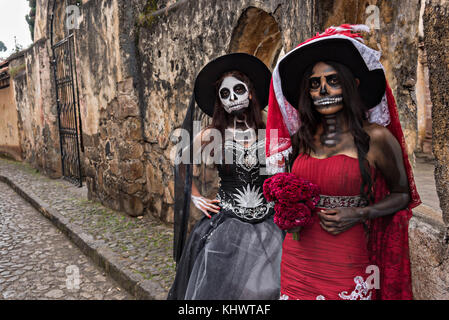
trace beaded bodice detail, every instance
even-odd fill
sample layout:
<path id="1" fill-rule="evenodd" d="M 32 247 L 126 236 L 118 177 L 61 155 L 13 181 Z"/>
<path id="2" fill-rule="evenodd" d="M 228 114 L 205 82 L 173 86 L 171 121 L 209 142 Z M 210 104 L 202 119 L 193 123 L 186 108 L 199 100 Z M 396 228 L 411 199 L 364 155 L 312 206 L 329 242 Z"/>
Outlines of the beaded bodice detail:
<path id="1" fill-rule="evenodd" d="M 226 140 L 224 145 L 225 159 L 225 164 L 218 165 L 219 176 L 221 177 L 220 186 L 217 197 L 220 201 L 220 205 L 223 210 L 238 217 L 239 219 L 250 222 L 257 222 L 263 220 L 272 213 L 273 204 L 266 201 L 263 195 L 263 184 L 267 176 L 265 170 L 265 139 L 261 139 L 248 146 L 246 146 L 234 140 Z"/>

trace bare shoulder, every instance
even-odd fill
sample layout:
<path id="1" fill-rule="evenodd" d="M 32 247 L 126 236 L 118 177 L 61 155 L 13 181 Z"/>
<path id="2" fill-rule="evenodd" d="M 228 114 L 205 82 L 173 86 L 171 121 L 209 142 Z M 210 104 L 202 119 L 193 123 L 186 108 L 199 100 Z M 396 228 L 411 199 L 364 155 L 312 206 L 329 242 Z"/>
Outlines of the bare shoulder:
<path id="1" fill-rule="evenodd" d="M 371 144 L 373 145 L 380 146 L 397 142 L 396 138 L 393 135 L 387 128 L 380 125 L 373 123 L 375 124 L 369 124 L 365 126 L 364 127 L 365 130 L 370 137 L 371 139 Z"/>
<path id="2" fill-rule="evenodd" d="M 365 131 L 367 132 L 371 139 L 375 141 L 380 140 L 387 139 L 391 137 L 392 137 L 392 135 L 389 130 L 385 127 L 382 126 L 375 123 L 371 124 L 369 124 L 365 126 L 364 127 Z"/>
<path id="3" fill-rule="evenodd" d="M 399 143 L 395 137 L 387 128 L 377 124 L 370 124 L 363 127 L 370 137 L 370 149 L 379 156 L 383 157 L 388 156 L 386 157 L 391 157 L 393 152 L 400 152 L 401 148 Z"/>

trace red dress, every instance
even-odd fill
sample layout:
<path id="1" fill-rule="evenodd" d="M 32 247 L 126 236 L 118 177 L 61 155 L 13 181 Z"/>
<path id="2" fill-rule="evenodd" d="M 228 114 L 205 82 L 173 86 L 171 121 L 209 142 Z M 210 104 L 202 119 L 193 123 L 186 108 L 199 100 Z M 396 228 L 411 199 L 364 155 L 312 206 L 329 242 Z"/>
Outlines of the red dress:
<path id="1" fill-rule="evenodd" d="M 409 220 L 412 216 L 412 209 L 421 203 L 413 177 L 413 172 L 408 157 L 406 144 L 400 123 L 396 103 L 391 90 L 387 82 L 386 93 L 390 118 L 390 124 L 386 127 L 396 138 L 401 146 L 404 163 L 408 179 L 411 199 L 408 207 L 393 214 L 368 221 L 367 226 L 369 234 L 367 242 L 367 249 L 371 265 L 378 266 L 380 273 L 380 284 L 373 294 L 373 298 L 384 300 L 409 300 L 413 298 L 411 280 L 408 231 Z M 319 277 L 325 277 L 333 281 L 341 277 L 336 274 L 330 275 L 322 273 L 308 274 L 301 274 L 304 263 L 298 267 L 294 266 L 300 259 L 295 257 L 299 250 L 298 246 L 303 245 L 303 251 L 309 249 L 304 244 L 292 243 L 291 235 L 288 235 L 283 246 L 284 250 L 281 274 L 281 291 L 286 299 L 288 293 L 291 299 L 304 298 L 315 299 L 312 294 L 317 293 L 325 298 L 324 291 L 334 295 L 338 292 L 331 282 L 320 283 Z M 349 194 L 349 190 L 354 191 L 353 195 L 358 193 L 359 181 L 357 187 L 348 185 L 349 175 L 359 175 L 358 160 L 343 155 L 339 155 L 328 159 L 309 159 L 305 157 L 295 164 L 294 172 L 316 183 L 322 180 L 327 183 L 319 184 L 324 193 L 327 189 L 340 188 L 340 183 L 346 183 L 348 190 L 342 190 L 343 194 Z M 384 179 L 380 173 L 373 170 L 374 175 L 374 202 L 376 203 L 388 196 L 389 192 Z M 305 293 L 306 287 L 302 288 L 296 279 L 304 279 L 309 281 L 308 285 L 314 286 L 316 292 L 312 293 L 310 288 L 308 297 Z M 318 235 L 325 236 L 324 231 L 318 229 L 315 224 L 311 233 L 320 242 Z M 333 246 L 342 239 L 343 234 L 331 238 L 332 240 L 329 245 Z M 314 266 L 317 260 L 310 254 L 310 265 Z M 285 136 L 289 136 L 287 129 L 283 127 Z M 304 240 L 305 236 L 303 231 L 299 242 Z M 367 271 L 360 267 L 357 273 Z M 340 168 L 338 177 L 335 168 Z M 269 121 L 273 123 L 273 117 L 268 117 Z M 359 247 L 363 249 L 363 243 L 358 243 Z M 332 253 L 331 258 L 336 260 L 336 256 Z M 343 289 L 351 293 L 351 288 Z M 348 230 L 349 234 L 354 233 L 352 229 Z M 361 230 L 358 225 L 354 231 Z M 350 275 L 346 273 L 345 277 L 349 279 Z M 320 251 L 315 256 L 320 257 Z M 310 171 L 307 167 L 314 168 Z M 303 253 L 305 257 L 308 253 Z"/>
<path id="2" fill-rule="evenodd" d="M 314 214 L 314 221 L 310 226 L 303 228 L 300 234 L 299 241 L 292 239 L 292 235 L 288 233 L 284 241 L 281 266 L 281 299 L 307 300 L 324 299 L 328 300 L 343 299 L 348 300 L 369 299 L 373 298 L 373 292 L 368 285 L 376 283 L 370 277 L 375 271 L 371 266 L 367 246 L 367 237 L 363 223 L 357 224 L 350 229 L 336 236 L 330 234 L 320 226 L 318 216 Z M 292 173 L 319 186 L 321 195 L 325 195 L 322 199 L 321 206 L 325 207 L 323 201 L 328 204 L 335 203 L 339 206 L 358 206 L 357 202 L 360 198 L 361 174 L 360 174 L 358 160 L 345 155 L 338 155 L 325 159 L 318 159 L 305 155 L 297 158 L 292 169 Z"/>

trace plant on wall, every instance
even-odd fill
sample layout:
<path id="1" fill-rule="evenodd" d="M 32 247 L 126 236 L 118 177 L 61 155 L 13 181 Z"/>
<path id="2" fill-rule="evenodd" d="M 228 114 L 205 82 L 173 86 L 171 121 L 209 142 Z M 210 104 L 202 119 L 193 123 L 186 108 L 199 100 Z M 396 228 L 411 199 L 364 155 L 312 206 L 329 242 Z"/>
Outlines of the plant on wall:
<path id="1" fill-rule="evenodd" d="M 25 18 L 29 26 L 32 41 L 34 41 L 34 29 L 36 13 L 36 0 L 28 0 L 29 6 L 30 6 L 30 10 L 29 14 L 26 15 Z"/>
<path id="2" fill-rule="evenodd" d="M 7 47 L 5 45 L 1 40 L 0 42 L 0 52 L 7 51 Z"/>

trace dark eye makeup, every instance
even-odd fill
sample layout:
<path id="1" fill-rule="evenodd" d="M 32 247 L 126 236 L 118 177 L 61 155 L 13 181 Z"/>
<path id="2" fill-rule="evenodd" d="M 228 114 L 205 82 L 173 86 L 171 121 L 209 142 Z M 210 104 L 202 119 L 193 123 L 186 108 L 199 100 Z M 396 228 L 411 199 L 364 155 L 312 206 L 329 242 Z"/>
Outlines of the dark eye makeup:
<path id="1" fill-rule="evenodd" d="M 332 75 L 325 76 L 327 84 L 332 87 L 340 87 L 340 82 L 337 74 L 330 74 Z M 312 77 L 310 78 L 309 79 L 309 86 L 311 90 L 316 90 L 320 88 L 321 86 L 321 78 L 319 77 Z"/>
<path id="2" fill-rule="evenodd" d="M 240 95 L 246 93 L 246 89 L 244 85 L 242 84 L 239 84 L 235 85 L 233 89 L 234 91 L 235 92 Z"/>
<path id="3" fill-rule="evenodd" d="M 334 87 L 338 87 L 340 86 L 340 82 L 338 77 L 337 74 L 333 74 L 326 76 L 326 81 L 329 85 Z"/>
<path id="4" fill-rule="evenodd" d="M 230 93 L 229 89 L 225 88 L 224 88 L 222 89 L 221 89 L 219 93 L 220 93 L 220 97 L 224 99 L 228 98 L 230 94 Z"/>
<path id="5" fill-rule="evenodd" d="M 319 77 L 313 77 L 309 79 L 309 87 L 312 89 L 317 89 L 321 86 L 320 79 Z"/>

